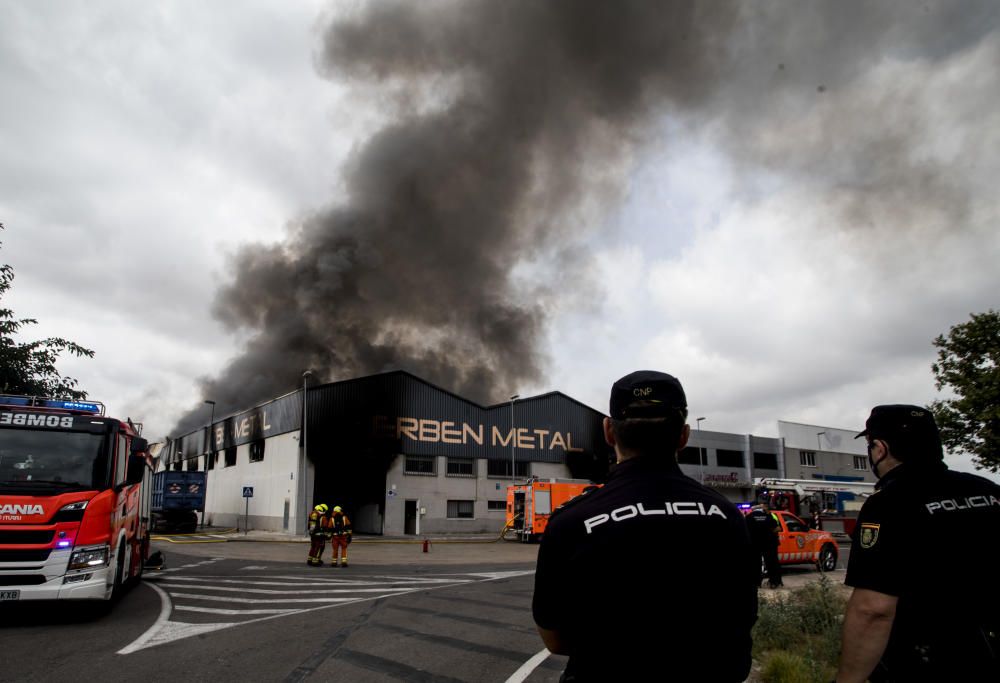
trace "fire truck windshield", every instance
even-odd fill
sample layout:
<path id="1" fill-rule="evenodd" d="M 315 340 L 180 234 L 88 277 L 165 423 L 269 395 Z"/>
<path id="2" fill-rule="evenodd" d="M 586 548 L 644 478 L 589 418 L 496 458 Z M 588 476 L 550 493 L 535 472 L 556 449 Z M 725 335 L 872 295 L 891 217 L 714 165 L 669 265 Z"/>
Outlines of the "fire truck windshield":
<path id="1" fill-rule="evenodd" d="M 40 489 L 74 490 L 105 489 L 109 476 L 109 448 L 105 434 L 76 431 L 60 431 L 21 429 L 5 429 L 0 432 L 0 489 L 9 492 L 31 491 L 36 492 Z"/>

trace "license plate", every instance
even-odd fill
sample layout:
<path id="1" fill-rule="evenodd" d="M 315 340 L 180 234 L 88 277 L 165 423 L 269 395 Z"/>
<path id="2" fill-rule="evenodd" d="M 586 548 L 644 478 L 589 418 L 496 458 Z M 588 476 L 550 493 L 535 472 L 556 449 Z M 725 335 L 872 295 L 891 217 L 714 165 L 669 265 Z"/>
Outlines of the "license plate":
<path id="1" fill-rule="evenodd" d="M 4 590 L 0 592 L 0 601 L 14 601 L 19 600 L 20 594 L 20 590 Z"/>

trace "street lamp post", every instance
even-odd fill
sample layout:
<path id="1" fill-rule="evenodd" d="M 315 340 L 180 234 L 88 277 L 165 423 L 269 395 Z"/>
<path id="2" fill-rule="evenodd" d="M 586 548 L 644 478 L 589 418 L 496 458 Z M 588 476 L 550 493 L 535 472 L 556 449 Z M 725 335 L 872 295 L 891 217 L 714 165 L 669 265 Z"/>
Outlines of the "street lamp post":
<path id="1" fill-rule="evenodd" d="M 700 483 L 704 484 L 704 471 L 705 459 L 703 449 L 701 442 L 700 429 L 701 422 L 708 418 L 704 417 L 696 417 L 696 423 L 699 439 L 699 461 L 700 479 Z"/>
<path id="2" fill-rule="evenodd" d="M 311 370 L 306 369 L 302 374 L 303 382 L 302 425 L 302 435 L 298 470 L 299 472 L 299 483 L 298 487 L 300 504 L 299 505 L 301 521 L 297 521 L 296 526 L 305 531 L 305 527 L 304 523 L 308 515 L 308 508 L 306 484 L 307 430 L 308 432 L 307 393 L 307 385 L 308 379 L 312 374 Z"/>
<path id="3" fill-rule="evenodd" d="M 211 413 L 207 431 L 207 441 L 205 471 L 209 470 L 209 459 L 211 459 L 214 467 L 215 445 L 213 435 L 214 413 L 216 402 L 213 400 L 205 400 L 203 403 L 211 405 Z M 207 504 L 203 504 L 203 508 L 201 516 L 201 527 L 204 528 L 205 524 L 205 517 Z M 207 489 L 206 491 L 206 503 L 207 501 Z"/>
<path id="4" fill-rule="evenodd" d="M 211 414 L 208 426 L 208 440 L 206 452 L 206 458 L 213 457 L 215 452 L 215 445 L 212 431 L 214 423 L 214 412 L 216 404 L 215 400 L 205 400 L 204 403 L 211 405 Z M 206 461 L 206 470 L 208 469 L 207 460 Z"/>
<path id="5" fill-rule="evenodd" d="M 510 418 L 511 432 L 510 430 L 511 452 L 512 474 L 512 483 L 515 483 L 516 474 L 515 473 L 516 469 L 515 460 L 515 443 L 516 433 L 514 425 L 514 403 L 519 397 L 518 393 L 514 395 L 510 396 L 510 406 L 511 404 Z"/>

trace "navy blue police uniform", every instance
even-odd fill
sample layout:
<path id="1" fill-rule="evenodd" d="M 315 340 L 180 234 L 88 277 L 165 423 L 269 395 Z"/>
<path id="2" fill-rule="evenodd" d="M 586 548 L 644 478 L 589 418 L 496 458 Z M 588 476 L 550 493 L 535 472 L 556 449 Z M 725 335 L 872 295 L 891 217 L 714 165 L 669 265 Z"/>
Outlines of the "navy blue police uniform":
<path id="1" fill-rule="evenodd" d="M 1000 681 L 1000 554 L 995 538 L 1000 525 L 1000 486 L 980 476 L 948 470 L 942 460 L 905 460 L 882 476 L 873 495 L 864 503 L 855 528 L 845 583 L 851 586 L 897 597 L 896 613 L 886 649 L 871 681 Z M 912 422 L 933 421 L 929 413 L 912 406 L 877 406 L 863 435 L 882 438 L 879 422 L 897 420 L 901 411 L 915 414 L 904 416 Z M 924 423 L 918 426 L 937 438 L 937 428 Z M 892 435 L 886 435 L 892 450 Z"/>
<path id="2" fill-rule="evenodd" d="M 557 632 L 570 643 L 570 657 L 563 680 L 744 681 L 751 667 L 751 628 L 756 619 L 758 566 L 743 516 L 732 503 L 682 473 L 672 452 L 636 456 L 615 466 L 605 486 L 573 500 L 552 515 L 541 543 L 536 570 L 533 615 L 539 627 Z"/>

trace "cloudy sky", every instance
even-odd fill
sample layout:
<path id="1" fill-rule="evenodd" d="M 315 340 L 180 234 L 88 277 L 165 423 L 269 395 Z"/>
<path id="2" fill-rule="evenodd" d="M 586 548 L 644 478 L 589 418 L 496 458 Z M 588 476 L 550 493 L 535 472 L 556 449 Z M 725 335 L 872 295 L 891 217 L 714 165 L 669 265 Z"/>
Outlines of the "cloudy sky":
<path id="1" fill-rule="evenodd" d="M 1 2 L 0 219 L 6 226 L 0 258 L 14 267 L 17 281 L 5 304 L 40 321 L 31 336 L 66 336 L 98 352 L 95 360 L 64 359 L 60 367 L 114 413 L 144 420 L 150 436 L 161 437 L 183 420 L 207 419 L 206 397 L 235 409 L 295 387 L 306 366 L 328 380 L 401 367 L 486 403 L 557 389 L 603 411 L 612 380 L 636 368 L 657 368 L 679 376 L 704 429 L 776 436 L 778 419 L 847 428 L 859 427 L 874 403 L 933 401 L 933 338 L 977 312 L 999 307 L 1000 6 L 993 2 L 760 3 L 752 7 L 647 3 L 296 2 L 143 4 L 104 0 L 84 4 Z"/>

